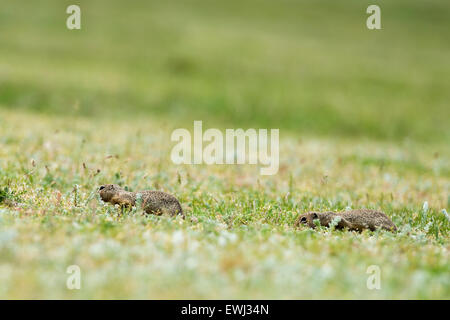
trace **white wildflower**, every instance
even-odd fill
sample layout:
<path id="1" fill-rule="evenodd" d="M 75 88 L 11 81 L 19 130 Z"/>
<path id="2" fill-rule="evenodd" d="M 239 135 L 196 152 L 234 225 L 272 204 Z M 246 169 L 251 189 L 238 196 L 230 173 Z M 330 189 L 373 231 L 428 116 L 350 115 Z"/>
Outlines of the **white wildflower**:
<path id="1" fill-rule="evenodd" d="M 450 220 L 450 218 L 446 210 L 447 209 L 442 209 L 442 212 L 447 219 L 448 220 Z"/>
<path id="2" fill-rule="evenodd" d="M 423 204 L 423 212 L 426 213 L 427 213 L 429 206 L 427 201 L 426 200 Z"/>
<path id="3" fill-rule="evenodd" d="M 173 233 L 172 238 L 172 244 L 177 245 L 182 243 L 183 241 L 184 243 L 184 235 L 182 231 L 177 231 Z"/>

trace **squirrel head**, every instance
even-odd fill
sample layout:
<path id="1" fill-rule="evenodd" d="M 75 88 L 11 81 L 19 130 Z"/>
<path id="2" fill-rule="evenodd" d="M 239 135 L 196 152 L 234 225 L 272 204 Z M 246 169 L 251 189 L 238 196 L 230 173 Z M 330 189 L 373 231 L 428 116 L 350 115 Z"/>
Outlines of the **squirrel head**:
<path id="1" fill-rule="evenodd" d="M 316 212 L 306 212 L 308 213 L 301 214 L 298 218 L 297 223 L 296 221 L 296 226 L 300 226 L 302 224 L 314 229 L 316 226 L 313 221 L 318 219 L 319 221 L 320 219 L 319 214 Z"/>
<path id="2" fill-rule="evenodd" d="M 109 202 L 112 198 L 113 196 L 117 194 L 117 192 L 123 191 L 123 190 L 119 185 L 113 184 L 107 184 L 109 185 L 104 185 L 100 186 L 99 191 L 101 199 L 105 202 Z"/>

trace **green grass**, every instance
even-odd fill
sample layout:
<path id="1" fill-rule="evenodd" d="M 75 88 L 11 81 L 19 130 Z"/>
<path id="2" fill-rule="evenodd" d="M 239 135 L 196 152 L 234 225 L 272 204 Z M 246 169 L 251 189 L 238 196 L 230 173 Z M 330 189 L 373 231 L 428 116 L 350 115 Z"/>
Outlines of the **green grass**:
<path id="1" fill-rule="evenodd" d="M 280 172 L 276 176 L 262 177 L 255 166 L 175 166 L 168 158 L 171 146 L 167 143 L 171 130 L 151 120 L 135 120 L 132 124 L 116 120 L 90 120 L 74 117 L 70 123 L 63 117 L 29 115 L 25 113 L 2 111 L 0 181 L 22 206 L 17 209 L 3 207 L 0 211 L 0 232 L 1 298 L 349 298 L 448 298 L 450 294 L 448 252 L 450 223 L 440 210 L 448 207 L 448 153 L 435 156 L 436 149 L 421 145 L 399 146 L 391 143 L 359 142 L 336 139 L 319 140 L 313 138 L 302 141 L 286 137 L 281 144 Z M 385 211 L 401 230 L 398 234 L 365 232 L 361 234 L 323 230 L 315 231 L 293 228 L 296 215 L 307 210 L 344 210 L 347 206 L 375 208 Z M 112 182 L 121 184 L 133 190 L 148 188 L 165 190 L 178 196 L 187 214 L 186 220 L 163 217 L 144 217 L 135 212 L 119 215 L 120 210 L 102 203 L 96 193 L 96 186 Z M 65 286 L 66 268 L 74 263 L 82 269 L 82 290 L 69 291 Z M 382 271 L 382 290 L 368 291 L 366 269 L 371 265 L 379 265 Z M 426 214 L 421 208 L 424 201 L 429 201 L 430 209 Z M 191 217 L 197 217 L 199 222 L 191 222 Z"/>
<path id="2" fill-rule="evenodd" d="M 65 9 L 72 1 L 10 2 L 2 4 L 0 15 L 0 240 L 0 298 L 274 298 L 391 298 L 450 299 L 449 222 L 442 209 L 449 211 L 450 161 L 450 132 L 448 128 L 450 92 L 449 4 L 445 1 L 380 1 L 383 31 L 368 31 L 365 26 L 365 10 L 371 2 L 351 0 L 343 4 L 330 1 L 182 1 L 131 2 L 109 1 L 82 1 L 82 31 L 70 31 L 65 28 Z M 170 162 L 170 132 L 180 126 L 192 130 L 193 120 L 203 120 L 203 128 L 280 128 L 280 170 L 276 176 L 260 176 L 257 166 L 179 166 Z M 348 207 L 382 209 L 400 229 L 396 235 L 386 232 L 360 233 L 294 228 L 295 216 L 307 210 L 343 210 Z M 182 203 L 188 219 L 139 215 L 135 210 L 121 215 L 118 209 L 101 202 L 96 192 L 98 185 L 115 182 L 132 190 L 157 189 L 175 194 Z M 67 290 L 68 266 L 81 266 L 82 290 Z M 377 264 L 381 269 L 381 290 L 367 290 L 368 266 Z M 428 201 L 429 211 L 423 211 L 423 202 Z"/>
<path id="3" fill-rule="evenodd" d="M 448 105 L 450 81 L 449 6 L 446 1 L 377 1 L 382 8 L 382 31 L 370 31 L 365 27 L 366 9 L 370 1 L 351 0 L 342 5 L 328 1 L 282 1 L 256 0 L 215 2 L 193 0 L 128 3 L 124 6 L 120 1 L 99 1 L 82 3 L 82 28 L 79 32 L 65 29 L 65 9 L 70 1 L 47 1 L 38 3 L 12 2 L 2 5 L 0 49 L 0 101 L 5 107 L 55 113 L 77 113 L 89 116 L 114 115 L 121 118 L 125 107 L 129 116 L 151 115 L 183 125 L 197 119 L 212 120 L 214 126 L 233 127 L 277 127 L 301 134 L 309 133 L 321 135 L 362 136 L 388 140 L 409 138 L 429 141 L 450 139 L 446 121 L 450 116 Z"/>

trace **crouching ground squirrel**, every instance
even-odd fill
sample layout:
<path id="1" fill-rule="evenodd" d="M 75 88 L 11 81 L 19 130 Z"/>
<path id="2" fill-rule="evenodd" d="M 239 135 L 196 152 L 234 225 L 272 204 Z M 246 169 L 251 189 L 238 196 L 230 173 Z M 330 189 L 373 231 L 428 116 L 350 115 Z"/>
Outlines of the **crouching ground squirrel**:
<path id="1" fill-rule="evenodd" d="M 299 216 L 295 225 L 297 227 L 303 224 L 313 228 L 316 226 L 313 220 L 319 220 L 321 226 L 329 227 L 332 221 L 338 216 L 340 219 L 335 228 L 338 229 L 347 229 L 351 231 L 358 231 L 360 232 L 366 229 L 373 231 L 380 228 L 390 231 L 395 232 L 397 229 L 393 222 L 382 212 L 374 210 L 364 209 L 359 209 L 357 210 L 352 210 L 339 213 L 331 212 L 308 212 Z"/>
<path id="2" fill-rule="evenodd" d="M 135 206 L 139 194 L 142 202 L 142 207 L 146 213 L 159 215 L 164 214 L 168 214 L 172 216 L 179 214 L 184 216 L 182 208 L 178 200 L 173 196 L 167 193 L 159 191 L 147 191 L 129 192 L 117 185 L 111 184 L 101 186 L 99 189 L 100 196 L 103 201 L 115 205 L 117 204 L 124 208 Z"/>

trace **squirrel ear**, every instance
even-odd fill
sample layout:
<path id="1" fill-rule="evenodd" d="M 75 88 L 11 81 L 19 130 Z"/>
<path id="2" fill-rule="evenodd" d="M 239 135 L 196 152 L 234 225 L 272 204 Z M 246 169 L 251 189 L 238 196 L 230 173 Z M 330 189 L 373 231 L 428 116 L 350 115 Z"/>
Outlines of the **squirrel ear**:
<path id="1" fill-rule="evenodd" d="M 314 212 L 312 215 L 313 220 L 318 219 L 318 217 L 317 213 Z"/>

